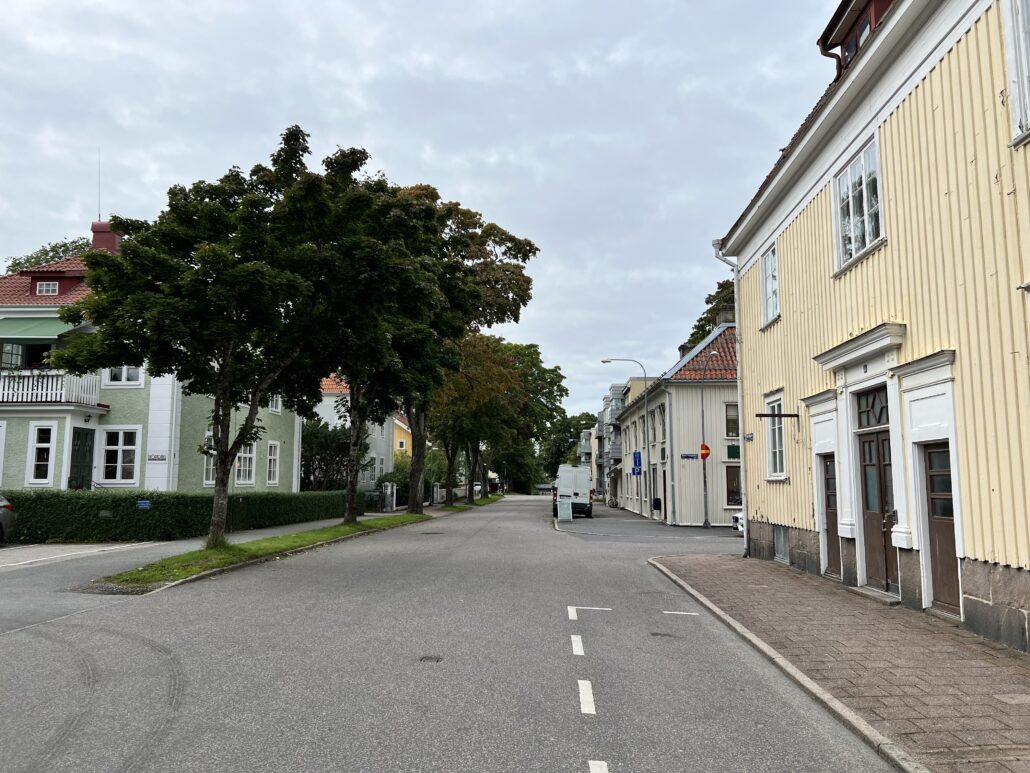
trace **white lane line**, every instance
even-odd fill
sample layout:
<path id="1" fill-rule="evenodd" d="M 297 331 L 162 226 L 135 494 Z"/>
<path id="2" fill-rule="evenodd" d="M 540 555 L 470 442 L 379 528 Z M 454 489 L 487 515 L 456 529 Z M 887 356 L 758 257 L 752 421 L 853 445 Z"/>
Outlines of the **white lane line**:
<path id="1" fill-rule="evenodd" d="M 609 769 L 607 763 L 603 761 L 597 761 L 591 760 L 589 763 L 589 773 L 609 773 Z"/>
<path id="2" fill-rule="evenodd" d="M 574 621 L 578 620 L 577 610 L 604 611 L 612 611 L 611 608 L 588 607 L 580 606 L 567 606 L 569 620 Z"/>
<path id="3" fill-rule="evenodd" d="M 672 615 L 698 616 L 700 613 L 692 612 L 670 611 L 663 611 L 663 614 Z"/>
<path id="4" fill-rule="evenodd" d="M 577 635 L 571 635 L 571 639 L 573 654 L 579 656 L 583 656 L 585 655 L 581 636 Z"/>
<path id="5" fill-rule="evenodd" d="M 0 568 L 23 566 L 50 561 L 57 561 L 61 559 L 82 555 L 98 554 L 112 552 L 118 552 L 152 545 L 157 543 L 151 542 L 145 542 L 130 545 L 104 548 L 92 548 L 90 549 L 40 557 L 18 562 L 0 564 Z"/>
<path id="6" fill-rule="evenodd" d="M 581 713 L 594 715 L 596 713 L 591 682 L 588 680 L 578 680 L 580 702 L 581 706 Z"/>

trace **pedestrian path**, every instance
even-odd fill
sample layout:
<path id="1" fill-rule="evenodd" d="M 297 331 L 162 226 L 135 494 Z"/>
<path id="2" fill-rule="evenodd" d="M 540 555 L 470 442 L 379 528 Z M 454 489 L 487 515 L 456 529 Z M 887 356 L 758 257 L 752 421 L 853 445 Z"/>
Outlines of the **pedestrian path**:
<path id="1" fill-rule="evenodd" d="M 692 555 L 657 559 L 660 563 L 785 657 L 797 668 L 923 764 L 940 773 L 1030 773 L 1030 657 L 980 637 L 951 622 L 902 607 L 890 607 L 847 591 L 842 585 L 768 561 L 720 555 Z"/>

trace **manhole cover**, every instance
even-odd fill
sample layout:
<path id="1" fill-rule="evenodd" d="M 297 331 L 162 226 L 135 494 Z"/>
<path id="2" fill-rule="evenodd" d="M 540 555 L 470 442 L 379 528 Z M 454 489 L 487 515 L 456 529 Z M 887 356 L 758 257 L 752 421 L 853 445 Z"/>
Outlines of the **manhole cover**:
<path id="1" fill-rule="evenodd" d="M 425 663 L 437 663 L 441 662 L 443 658 L 440 656 L 420 656 L 420 662 Z"/>

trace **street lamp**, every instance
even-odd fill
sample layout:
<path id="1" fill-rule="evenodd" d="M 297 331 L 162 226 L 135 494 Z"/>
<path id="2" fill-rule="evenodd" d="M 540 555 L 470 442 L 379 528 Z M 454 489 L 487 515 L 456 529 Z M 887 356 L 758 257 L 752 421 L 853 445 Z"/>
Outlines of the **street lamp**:
<path id="1" fill-rule="evenodd" d="M 648 483 L 647 489 L 648 509 L 648 517 L 653 519 L 653 500 L 650 489 L 654 482 L 650 480 L 651 471 L 650 448 L 647 429 L 649 417 L 648 412 L 648 387 L 646 370 L 642 363 L 634 359 L 628 358 L 605 358 L 600 361 L 604 364 L 608 364 L 612 362 L 631 362 L 637 364 L 642 370 L 644 378 L 644 419 L 643 423 L 644 433 L 644 441 L 647 461 Z"/>
<path id="2" fill-rule="evenodd" d="M 702 371 L 700 399 L 701 407 L 701 425 L 702 447 L 706 447 L 705 419 L 705 405 L 704 401 L 705 387 L 705 383 L 708 366 L 711 361 L 712 356 L 718 354 L 718 350 L 713 350 L 707 353 Z M 702 455 L 703 487 L 703 505 L 704 517 L 703 528 L 710 528 L 708 492 L 707 465 L 707 458 Z"/>

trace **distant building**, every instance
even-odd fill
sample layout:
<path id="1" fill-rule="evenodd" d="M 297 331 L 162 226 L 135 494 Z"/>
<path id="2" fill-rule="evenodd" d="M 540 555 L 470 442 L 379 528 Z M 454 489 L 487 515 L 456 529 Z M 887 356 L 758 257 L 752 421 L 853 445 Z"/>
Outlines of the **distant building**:
<path id="1" fill-rule="evenodd" d="M 394 471 L 395 421 L 391 415 L 383 424 L 369 425 L 367 441 L 370 446 L 365 460 L 366 464 L 359 476 L 359 489 L 364 490 L 372 490 L 381 475 Z M 346 382 L 334 376 L 321 381 L 322 400 L 316 408 L 316 415 L 331 426 L 347 425 L 346 410 L 346 401 L 349 395 L 349 388 Z"/>

